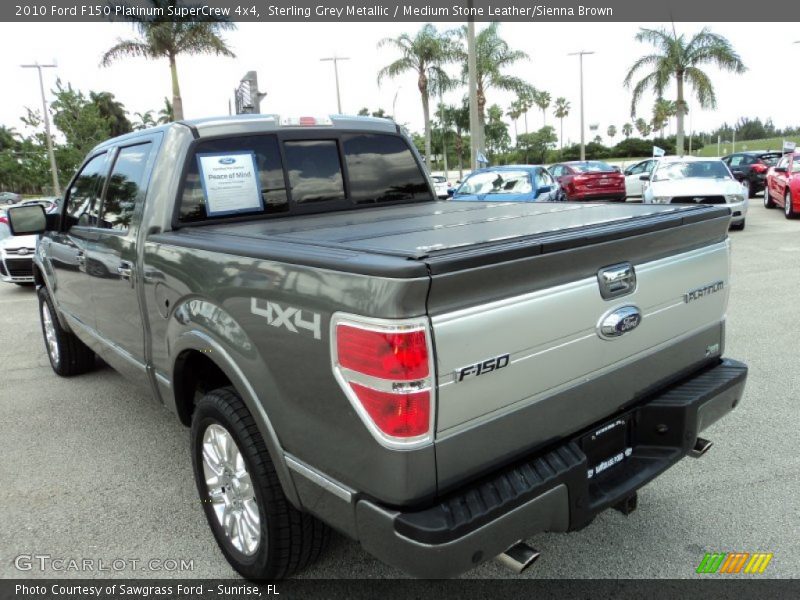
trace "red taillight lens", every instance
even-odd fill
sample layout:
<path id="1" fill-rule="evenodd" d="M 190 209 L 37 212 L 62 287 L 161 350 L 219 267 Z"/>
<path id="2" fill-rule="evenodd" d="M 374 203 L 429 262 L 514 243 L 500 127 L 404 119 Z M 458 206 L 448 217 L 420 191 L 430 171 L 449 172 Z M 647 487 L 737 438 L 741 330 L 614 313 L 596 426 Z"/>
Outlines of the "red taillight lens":
<path id="1" fill-rule="evenodd" d="M 428 432 L 430 421 L 430 391 L 403 394 L 383 392 L 353 383 L 351 387 L 371 419 L 382 432 L 393 437 L 415 437 L 423 435 Z"/>
<path id="2" fill-rule="evenodd" d="M 768 166 L 765 164 L 761 163 L 757 163 L 752 165 L 751 170 L 754 172 L 759 174 L 764 173 L 768 170 Z"/>
<path id="3" fill-rule="evenodd" d="M 0 223 L 2 223 L 8 225 L 9 223 L 8 218 L 5 216 L 0 216 Z"/>
<path id="4" fill-rule="evenodd" d="M 427 344 L 424 331 L 398 332 L 382 332 L 363 329 L 347 325 L 338 325 L 337 330 L 337 352 L 340 366 L 368 375 L 385 379 L 408 381 L 422 379 L 429 375 Z"/>

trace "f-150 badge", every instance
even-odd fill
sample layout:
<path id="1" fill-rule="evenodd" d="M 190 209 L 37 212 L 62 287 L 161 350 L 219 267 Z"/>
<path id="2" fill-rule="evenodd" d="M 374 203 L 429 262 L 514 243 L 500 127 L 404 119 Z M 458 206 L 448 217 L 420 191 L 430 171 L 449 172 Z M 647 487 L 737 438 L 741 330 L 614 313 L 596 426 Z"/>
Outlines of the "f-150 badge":
<path id="1" fill-rule="evenodd" d="M 467 377 L 475 377 L 487 374 L 494 371 L 501 369 L 509 365 L 510 361 L 510 354 L 506 354 L 499 356 L 484 360 L 455 370 L 455 379 L 456 383 L 463 381 Z"/>
<path id="2" fill-rule="evenodd" d="M 638 308 L 634 306 L 625 306 L 614 310 L 601 317 L 597 327 L 597 331 L 599 336 L 604 339 L 611 340 L 621 336 L 629 332 L 638 327 L 642 320 L 642 315 Z"/>
<path id="3" fill-rule="evenodd" d="M 316 340 L 321 340 L 321 316 L 317 313 L 310 313 L 310 319 L 308 318 L 309 314 L 307 311 L 305 319 L 303 310 L 289 306 L 284 307 L 274 302 L 266 301 L 264 307 L 259 306 L 259 300 L 255 298 L 251 298 L 251 312 L 256 315 L 264 317 L 271 326 L 278 327 L 283 327 L 293 333 L 299 333 L 300 328 L 310 332 Z"/>

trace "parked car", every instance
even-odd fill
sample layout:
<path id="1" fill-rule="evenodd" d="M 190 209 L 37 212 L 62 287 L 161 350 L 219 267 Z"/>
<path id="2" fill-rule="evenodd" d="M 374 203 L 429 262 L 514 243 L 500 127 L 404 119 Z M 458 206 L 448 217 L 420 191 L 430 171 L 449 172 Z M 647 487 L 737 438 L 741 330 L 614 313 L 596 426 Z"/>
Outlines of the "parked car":
<path id="1" fill-rule="evenodd" d="M 776 166 L 769 169 L 766 178 L 766 184 L 764 196 L 764 204 L 766 208 L 772 208 L 777 205 L 783 207 L 786 218 L 791 219 L 800 215 L 800 153 L 791 153 L 781 157 Z"/>
<path id="2" fill-rule="evenodd" d="M 443 199 L 448 197 L 448 190 L 450 186 L 447 180 L 444 176 L 438 175 L 432 175 L 431 178 L 434 184 L 434 190 L 438 198 Z"/>
<path id="3" fill-rule="evenodd" d="M 55 197 L 38 197 L 36 198 L 30 198 L 22 201 L 18 204 L 24 205 L 33 204 L 40 204 L 45 208 L 45 212 L 49 213 L 57 211 L 59 198 Z"/>
<path id="4" fill-rule="evenodd" d="M 626 197 L 625 179 L 619 169 L 601 161 L 573 161 L 552 165 L 549 170 L 551 174 L 559 184 L 558 200 L 575 201 L 587 201 L 606 200 L 624 202 Z"/>
<path id="5" fill-rule="evenodd" d="M 745 151 L 734 153 L 721 158 L 730 169 L 735 176 L 742 174 L 742 181 L 748 185 L 748 197 L 752 198 L 765 188 L 766 174 L 769 169 L 777 164 L 783 153 L 778 151 Z"/>
<path id="6" fill-rule="evenodd" d="M 30 285 L 34 284 L 33 269 L 33 260 L 39 235 L 9 236 L 0 241 L 0 280 L 19 285 Z M 2 223 L 3 227 L 8 228 L 7 223 Z"/>
<path id="7" fill-rule="evenodd" d="M 641 176 L 646 183 L 643 196 L 643 202 L 649 204 L 707 204 L 728 206 L 732 213 L 731 229 L 744 230 L 748 205 L 748 187 L 735 178 L 729 168 L 720 158 L 666 157 L 660 159 L 650 175 L 645 174 Z"/>
<path id="8" fill-rule="evenodd" d="M 287 576 L 314 561 L 323 550 L 332 525 L 384 561 L 419 577 L 455 576 L 496 556 L 523 570 L 535 555 L 518 542 L 542 531 L 562 532 L 586 527 L 600 511 L 615 506 L 628 513 L 635 508 L 637 490 L 689 454 L 700 457 L 711 444 L 699 434 L 736 407 L 744 394 L 747 366 L 722 357 L 730 279 L 729 210 L 719 207 L 437 201 L 414 143 L 387 120 L 336 116 L 319 120 L 257 115 L 174 123 L 117 137 L 94 147 L 69 185 L 59 213 L 47 215 L 39 205 L 9 208 L 9 223 L 14 234 L 43 234 L 34 267 L 46 351 L 53 370 L 62 377 L 91 371 L 97 355 L 165 403 L 187 427 L 195 481 L 206 519 L 225 558 L 244 577 L 270 579 Z M 476 195 L 518 186 L 537 192 L 536 168 L 494 169 L 487 188 L 469 183 Z M 704 490 L 702 500 L 713 506 L 713 490 Z M 99 424 L 84 435 L 103 435 Z"/>
<path id="9" fill-rule="evenodd" d="M 22 195 L 11 192 L 0 192 L 0 205 L 9 205 L 19 203 L 22 198 Z"/>
<path id="10" fill-rule="evenodd" d="M 498 167 L 492 167 L 474 170 L 470 174 L 455 191 L 452 197 L 453 201 L 513 201 L 520 202 L 543 201 L 554 201 L 557 196 L 557 187 L 554 180 L 545 167 L 525 165 L 510 165 Z"/>
<path id="11" fill-rule="evenodd" d="M 630 166 L 624 170 L 626 197 L 642 197 L 644 184 L 640 176 L 644 174 L 650 174 L 658 159 L 653 158 L 641 161 Z"/>

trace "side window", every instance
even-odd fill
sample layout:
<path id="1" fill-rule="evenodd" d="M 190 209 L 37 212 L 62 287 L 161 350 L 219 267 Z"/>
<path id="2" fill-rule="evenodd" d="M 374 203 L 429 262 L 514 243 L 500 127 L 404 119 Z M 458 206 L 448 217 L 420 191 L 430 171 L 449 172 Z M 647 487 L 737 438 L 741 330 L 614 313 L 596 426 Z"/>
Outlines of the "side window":
<path id="1" fill-rule="evenodd" d="M 779 167 L 787 167 L 788 163 L 788 156 L 783 156 L 780 160 L 776 166 Z"/>
<path id="2" fill-rule="evenodd" d="M 128 230 L 134 211 L 139 193 L 142 188 L 145 170 L 152 147 L 152 143 L 146 143 L 122 148 L 117 155 L 109 180 L 99 219 L 98 226 L 123 232 Z"/>
<path id="3" fill-rule="evenodd" d="M 630 174 L 634 175 L 637 174 L 643 173 L 647 164 L 646 162 L 642 162 L 633 166 L 630 170 Z"/>
<path id="4" fill-rule="evenodd" d="M 65 209 L 68 225 L 95 226 L 98 206 L 98 197 L 101 192 L 105 178 L 106 152 L 92 158 L 84 167 L 74 181 L 68 192 Z"/>
<path id="5" fill-rule="evenodd" d="M 729 162 L 729 166 L 732 167 L 740 166 L 742 162 L 742 156 L 740 155 L 736 155 L 732 157 L 731 158 Z"/>
<path id="6" fill-rule="evenodd" d="M 557 178 L 561 176 L 562 174 L 562 168 L 559 164 L 555 166 L 551 167 L 550 171 L 553 177 Z"/>
<path id="7" fill-rule="evenodd" d="M 544 169 L 538 169 L 536 173 L 536 180 L 535 185 L 537 190 L 543 187 L 552 186 L 554 182 L 552 178 L 548 172 Z"/>
<path id="8" fill-rule="evenodd" d="M 178 220 L 186 223 L 206 220 L 214 210 L 208 205 L 208 194 L 212 193 L 212 206 L 218 209 L 222 207 L 237 209 L 228 211 L 229 215 L 246 214 L 269 214 L 284 213 L 289 210 L 287 193 L 278 141 L 276 135 L 257 135 L 204 141 L 198 144 L 189 163 L 184 183 Z M 242 178 L 210 178 L 227 173 L 245 173 L 255 167 L 256 186 L 260 192 L 260 207 L 249 203 L 249 188 L 238 183 Z M 205 176 L 211 181 L 213 189 L 209 190 L 201 177 L 200 165 L 202 160 L 209 161 L 219 169 L 219 173 L 206 172 Z M 240 203 L 247 204 L 244 209 L 240 208 Z M 244 167 L 238 166 L 237 159 Z M 226 181 L 231 181 L 231 185 L 226 185 Z"/>
<path id="9" fill-rule="evenodd" d="M 328 201 L 340 201 L 345 199 L 341 166 L 336 140 L 300 140 L 284 142 L 284 150 L 291 191 L 292 201 L 299 204 Z"/>
<path id="10" fill-rule="evenodd" d="M 396 200 L 431 199 L 431 194 L 422 172 L 406 142 L 399 136 L 364 133 L 343 136 L 343 147 L 348 173 L 352 200 L 357 204 L 386 202 Z"/>
<path id="11" fill-rule="evenodd" d="M 644 173 L 652 173 L 653 169 L 655 168 L 656 162 L 655 160 L 650 160 L 645 163 L 643 170 Z"/>

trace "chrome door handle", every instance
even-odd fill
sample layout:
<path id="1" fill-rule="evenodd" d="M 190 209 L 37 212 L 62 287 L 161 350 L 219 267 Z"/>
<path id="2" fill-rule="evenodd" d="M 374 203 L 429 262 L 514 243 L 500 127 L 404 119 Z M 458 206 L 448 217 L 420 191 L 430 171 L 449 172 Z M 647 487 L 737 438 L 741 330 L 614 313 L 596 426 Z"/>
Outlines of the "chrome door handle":
<path id="1" fill-rule="evenodd" d="M 133 273 L 133 268 L 132 264 L 124 260 L 117 268 L 117 272 L 121 278 L 127 280 L 131 280 Z"/>

